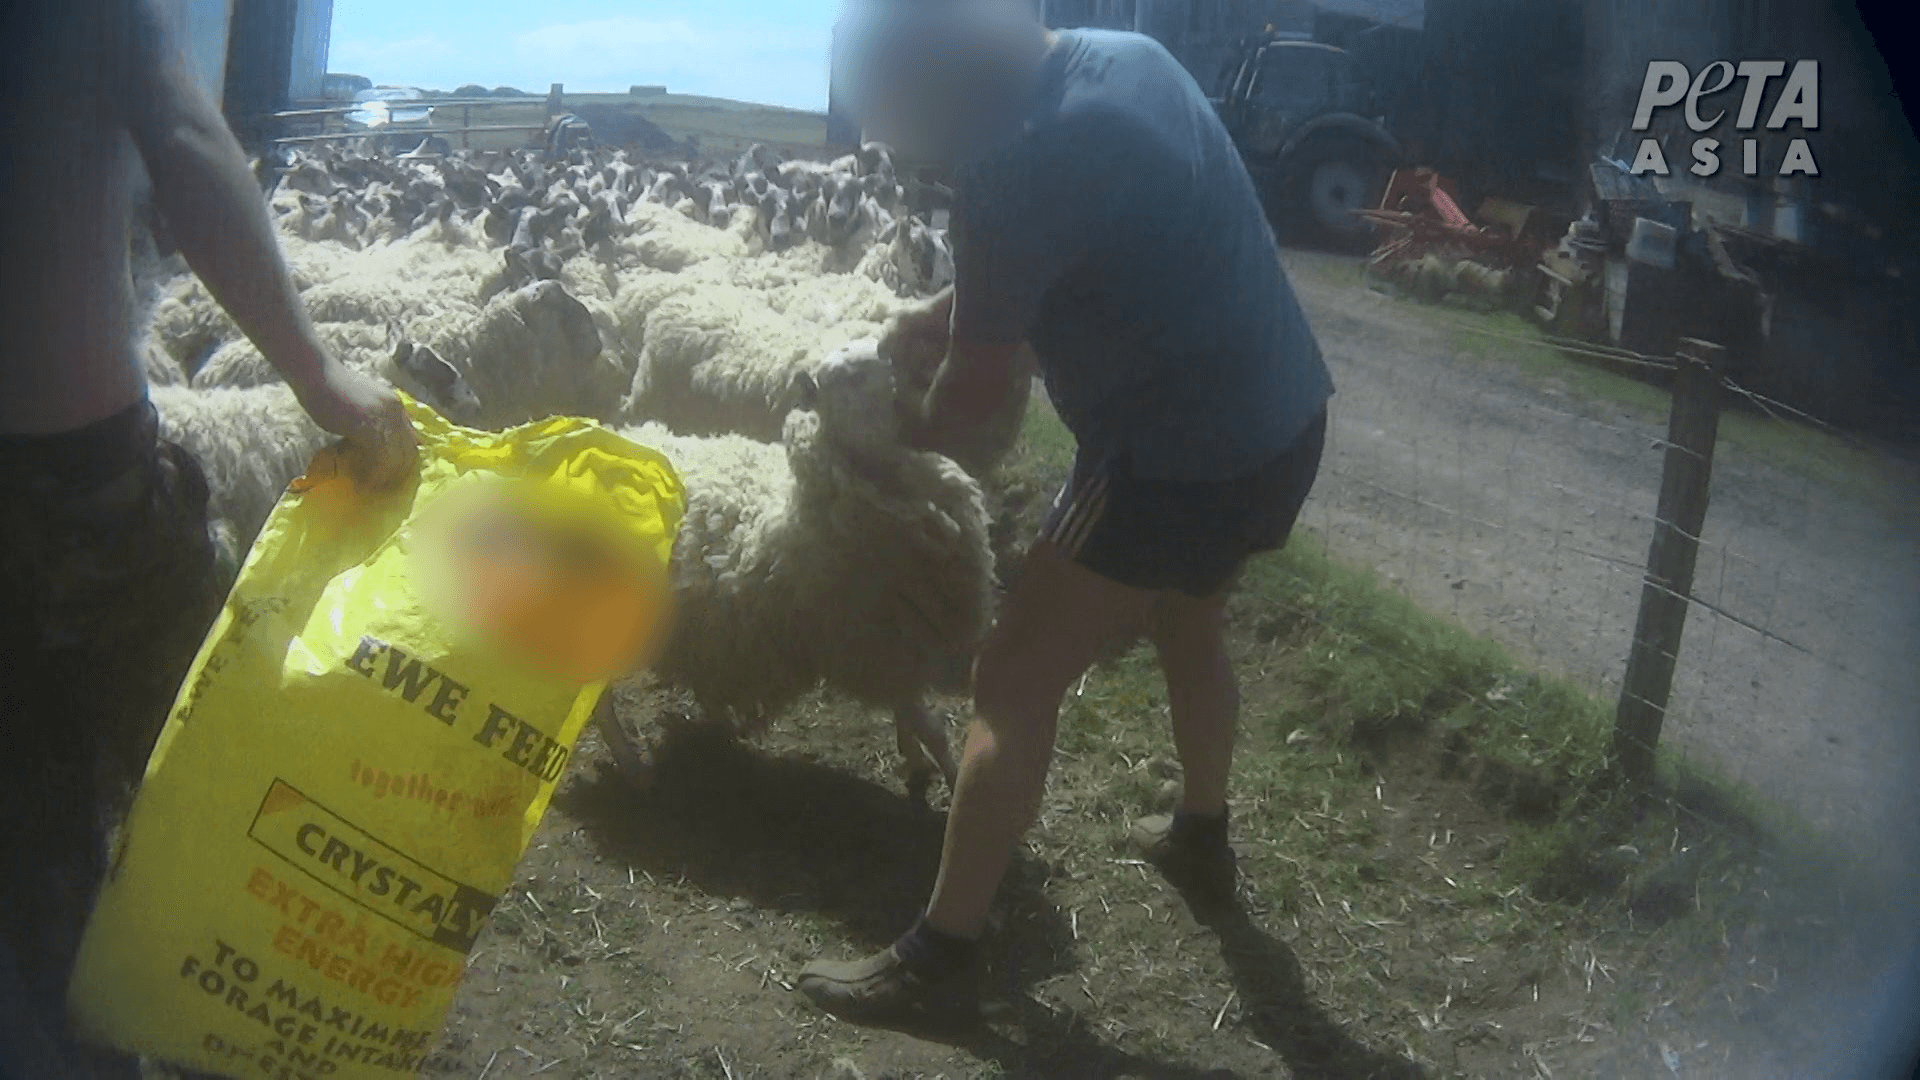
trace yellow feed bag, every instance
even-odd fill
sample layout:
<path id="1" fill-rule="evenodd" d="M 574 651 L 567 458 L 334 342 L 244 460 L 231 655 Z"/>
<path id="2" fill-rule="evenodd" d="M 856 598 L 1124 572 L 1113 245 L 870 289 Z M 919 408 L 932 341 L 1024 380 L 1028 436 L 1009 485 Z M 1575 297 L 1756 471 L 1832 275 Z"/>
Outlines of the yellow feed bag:
<path id="1" fill-rule="evenodd" d="M 686 495 L 668 459 L 583 419 L 552 419 L 498 434 L 461 429 L 406 399 L 422 447 L 418 479 L 396 494 L 360 494 L 329 449 L 275 507 L 192 668 L 161 735 L 85 938 L 70 989 L 71 1011 L 83 1036 L 181 1065 L 242 1077 L 412 1077 L 433 1045 L 487 915 L 506 888 L 609 678 L 650 662 L 670 620 L 668 566 Z"/>

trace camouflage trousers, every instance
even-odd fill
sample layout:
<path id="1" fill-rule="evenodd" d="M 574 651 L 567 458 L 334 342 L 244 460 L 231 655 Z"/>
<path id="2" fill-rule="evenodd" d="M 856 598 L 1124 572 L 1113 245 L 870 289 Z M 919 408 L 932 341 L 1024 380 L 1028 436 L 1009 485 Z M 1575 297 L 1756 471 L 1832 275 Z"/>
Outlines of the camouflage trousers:
<path id="1" fill-rule="evenodd" d="M 0 750 L 0 828 L 6 836 L 0 882 L 0 1077 L 139 1077 L 134 1059 L 81 1047 L 72 1040 L 66 1020 L 66 986 L 82 931 L 106 871 L 111 832 L 127 808 L 172 701 L 222 601 L 207 526 L 208 489 L 202 470 L 186 451 L 160 439 L 152 406 L 147 402 L 78 431 L 43 437 L 0 436 L 0 710 L 4 716 L 4 750 Z"/>

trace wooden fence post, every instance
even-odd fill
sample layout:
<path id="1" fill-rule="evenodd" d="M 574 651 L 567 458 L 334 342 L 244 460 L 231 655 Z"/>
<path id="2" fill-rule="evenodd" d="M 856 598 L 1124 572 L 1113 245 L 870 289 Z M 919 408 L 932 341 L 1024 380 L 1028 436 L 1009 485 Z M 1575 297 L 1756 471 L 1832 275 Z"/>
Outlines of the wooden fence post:
<path id="1" fill-rule="evenodd" d="M 1627 779 L 1641 783 L 1651 778 L 1655 751 L 1666 714 L 1694 576 L 1699 538 L 1708 507 L 1712 459 L 1717 434 L 1724 349 L 1719 345 L 1694 339 L 1681 339 L 1672 393 L 1668 440 L 1655 525 L 1634 636 L 1616 714 L 1613 748 L 1617 765 Z"/>

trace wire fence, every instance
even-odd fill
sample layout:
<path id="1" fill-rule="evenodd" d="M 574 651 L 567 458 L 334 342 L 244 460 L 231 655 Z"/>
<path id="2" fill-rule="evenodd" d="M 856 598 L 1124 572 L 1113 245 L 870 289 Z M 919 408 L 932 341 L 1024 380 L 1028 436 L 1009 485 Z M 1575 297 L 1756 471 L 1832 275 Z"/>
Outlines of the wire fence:
<path id="1" fill-rule="evenodd" d="M 1325 463 L 1300 527 L 1338 557 L 1373 567 L 1392 588 L 1508 648 L 1519 661 L 1571 678 L 1609 702 L 1619 699 L 1634 642 L 1669 442 L 1664 395 L 1584 393 L 1542 374 L 1542 341 L 1432 309 L 1396 311 L 1403 304 L 1368 292 L 1338 319 L 1315 318 L 1337 387 Z M 1708 504 L 1661 739 L 1663 746 L 1768 799 L 1869 855 L 1913 851 L 1916 804 L 1909 772 L 1920 750 L 1920 568 L 1916 490 L 1875 474 L 1863 443 L 1784 404 L 1723 381 L 1726 408 L 1714 454 Z M 1675 360 L 1550 338 L 1544 344 L 1582 364 L 1668 382 Z M 1827 439 L 1852 453 L 1809 457 L 1800 448 Z"/>

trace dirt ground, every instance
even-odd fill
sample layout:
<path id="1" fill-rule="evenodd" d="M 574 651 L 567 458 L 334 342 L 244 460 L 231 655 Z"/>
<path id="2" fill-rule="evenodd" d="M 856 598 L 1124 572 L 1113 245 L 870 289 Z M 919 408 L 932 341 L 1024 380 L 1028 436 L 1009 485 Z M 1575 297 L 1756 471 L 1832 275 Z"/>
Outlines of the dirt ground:
<path id="1" fill-rule="evenodd" d="M 1251 818 L 1300 823 L 1287 837 L 1241 837 L 1250 901 L 1241 914 L 1201 920 L 1120 842 L 1126 820 L 1165 796 L 1166 754 L 1093 726 L 1066 740 L 1041 823 L 1010 877 L 988 959 L 983 1023 L 894 1030 L 850 1026 L 812 1012 L 789 982 L 814 955 L 854 956 L 885 945 L 913 915 L 936 871 L 942 819 L 903 798 L 886 721 L 812 700 L 752 746 L 735 746 L 674 723 L 682 704 L 638 687 L 621 688 L 622 716 L 658 738 L 647 778 L 618 777 L 591 738 L 474 955 L 432 1075 L 495 1077 L 1081 1077 L 1122 1078 L 1510 1076 L 1819 1076 L 1856 1029 L 1887 956 L 1872 952 L 1871 927 L 1833 938 L 1834 913 L 1797 911 L 1721 930 L 1717 948 L 1660 932 L 1657 904 L 1626 918 L 1537 908 L 1492 873 L 1509 836 L 1505 819 L 1458 780 L 1444 747 L 1421 740 L 1395 749 L 1361 797 L 1339 805 L 1311 786 L 1242 791 Z M 1418 600 L 1544 666 L 1609 690 L 1623 669 L 1658 481 L 1660 421 L 1488 368 L 1420 312 L 1352 285 L 1350 260 L 1295 253 L 1289 259 L 1339 385 L 1328 459 L 1303 527 L 1341 557 L 1374 566 Z M 1916 816 L 1904 777 L 1915 758 L 1916 499 L 1868 510 L 1819 484 L 1730 451 L 1719 462 L 1699 581 L 1713 603 L 1793 644 L 1695 616 L 1690 625 L 1669 739 L 1791 805 L 1823 829 L 1861 844 Z M 1232 628 L 1250 719 L 1278 709 L 1289 693 L 1285 659 L 1258 611 L 1236 609 Z M 1319 754 L 1330 778 L 1344 758 L 1251 722 L 1242 755 Z M 1359 845 L 1372 852 L 1358 878 L 1335 885 L 1311 873 L 1312 855 Z M 1770 896 L 1782 888 L 1757 867 L 1728 867 L 1719 886 Z"/>

